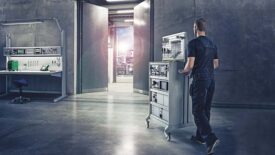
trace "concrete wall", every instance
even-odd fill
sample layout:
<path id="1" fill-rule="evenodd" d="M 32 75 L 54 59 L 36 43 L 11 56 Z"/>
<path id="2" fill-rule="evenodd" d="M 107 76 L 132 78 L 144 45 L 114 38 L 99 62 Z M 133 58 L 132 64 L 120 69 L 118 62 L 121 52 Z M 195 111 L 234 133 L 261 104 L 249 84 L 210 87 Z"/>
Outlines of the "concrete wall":
<path id="1" fill-rule="evenodd" d="M 67 92 L 72 95 L 74 87 L 74 73 L 73 69 L 74 53 L 74 0 L 0 0 L 0 21 L 8 21 L 22 19 L 28 20 L 28 19 L 51 18 L 56 17 L 60 22 L 61 27 L 65 30 L 66 34 L 65 43 L 66 41 L 67 65 Z M 8 28 L 8 32 L 9 31 L 15 32 L 16 38 L 13 34 L 12 46 L 28 46 L 51 45 L 60 43 L 60 39 L 58 35 L 56 27 L 51 23 L 46 22 L 42 24 L 30 26 L 13 26 Z M 1 27 L 0 34 L 0 50 L 5 46 L 5 31 L 7 31 L 7 27 Z M 59 84 L 55 79 L 50 79 L 51 86 L 49 86 L 49 90 L 58 90 L 59 88 L 55 86 Z M 47 87 L 48 83 L 44 86 L 40 81 L 41 84 L 36 83 L 36 87 Z M 3 61 L 2 52 L 0 57 L 1 65 L 3 65 Z M 0 92 L 3 86 L 0 82 Z M 1 82 L 3 81 L 1 78 Z"/>
<path id="2" fill-rule="evenodd" d="M 161 37 L 168 34 L 184 31 L 188 33 L 189 40 L 193 39 L 192 28 L 193 22 L 196 17 L 203 17 L 207 19 L 208 23 L 208 34 L 217 44 L 221 61 L 221 67 L 216 73 L 216 92 L 213 100 L 218 104 L 248 104 L 252 105 L 257 104 L 273 104 L 275 100 L 274 91 L 275 93 L 275 52 L 275 48 L 274 44 L 275 38 L 275 18 L 273 18 L 274 12 L 275 1 L 271 0 L 245 0 L 241 1 L 237 0 L 222 0 L 218 1 L 212 0 L 207 1 L 203 0 L 155 0 L 154 33 L 154 53 L 156 62 L 161 60 Z"/>

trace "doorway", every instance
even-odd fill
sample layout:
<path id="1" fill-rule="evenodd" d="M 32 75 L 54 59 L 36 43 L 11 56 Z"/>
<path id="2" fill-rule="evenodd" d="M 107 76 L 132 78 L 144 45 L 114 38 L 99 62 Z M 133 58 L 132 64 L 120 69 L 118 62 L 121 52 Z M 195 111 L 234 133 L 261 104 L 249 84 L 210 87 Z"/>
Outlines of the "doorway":
<path id="1" fill-rule="evenodd" d="M 113 69 L 111 72 L 109 69 L 109 79 L 108 91 L 116 91 L 133 93 L 133 78 L 134 72 L 133 68 L 134 62 L 134 51 L 135 53 L 134 46 L 134 7 L 140 2 L 136 0 L 136 1 L 120 3 L 119 4 L 115 3 L 110 3 L 106 6 L 109 10 L 109 26 L 110 30 L 109 37 L 110 38 L 109 45 L 113 51 L 113 55 L 109 55 L 109 59 L 114 59 L 108 61 L 113 63 Z"/>
<path id="2" fill-rule="evenodd" d="M 133 69 L 134 49 L 134 43 L 133 30 L 133 26 L 128 26 L 130 27 L 123 27 L 117 28 L 117 43 L 116 68 L 116 75 L 117 83 L 129 83 L 133 84 Z"/>
<path id="3" fill-rule="evenodd" d="M 116 30 L 116 36 L 114 36 L 116 41 L 115 43 L 116 51 L 115 55 L 112 57 L 107 58 L 110 59 L 115 59 L 114 70 L 114 74 L 116 81 L 110 82 L 109 81 L 108 90 L 111 91 L 117 91 L 133 93 L 133 67 L 134 49 L 133 30 L 133 26 L 126 26 L 124 27 L 116 27 L 115 32 Z"/>
<path id="4" fill-rule="evenodd" d="M 150 48 L 150 31 L 147 34 L 148 29 L 150 30 L 150 25 L 147 20 L 148 18 L 148 10 L 140 9 L 135 8 L 147 8 L 142 5 L 141 0 L 136 0 L 120 2 L 112 2 L 107 0 L 99 6 L 82 1 L 78 2 L 77 11 L 78 28 L 77 51 L 77 82 L 76 86 L 78 94 L 110 90 L 110 91 L 114 89 L 132 93 L 136 84 L 138 89 L 147 89 L 148 81 L 148 68 L 149 58 L 152 51 Z M 136 13 L 147 16 L 140 16 L 135 24 L 134 15 Z M 136 26 L 137 24 L 137 28 L 140 35 L 136 35 L 135 30 Z M 134 36 L 138 40 L 139 44 L 134 40 Z M 135 48 L 139 46 L 137 54 Z M 144 31 L 144 27 L 147 27 L 146 32 Z M 146 17 L 146 21 L 142 19 Z"/>

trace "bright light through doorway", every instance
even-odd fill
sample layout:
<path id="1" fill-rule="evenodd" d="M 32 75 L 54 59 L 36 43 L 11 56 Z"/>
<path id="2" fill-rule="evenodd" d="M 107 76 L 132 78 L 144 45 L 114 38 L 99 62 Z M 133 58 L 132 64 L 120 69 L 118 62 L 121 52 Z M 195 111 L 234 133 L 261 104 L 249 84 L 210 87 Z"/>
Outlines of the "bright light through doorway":
<path id="1" fill-rule="evenodd" d="M 130 48 L 129 43 L 123 42 L 119 42 L 118 47 L 119 52 L 125 54 L 126 54 L 129 49 L 130 51 Z"/>
<path id="2" fill-rule="evenodd" d="M 133 27 L 125 27 L 123 28 L 117 28 L 117 50 L 116 69 L 116 82 L 119 83 L 124 83 L 125 87 L 127 84 L 129 87 L 133 87 L 133 60 L 134 50 L 133 31 Z"/>

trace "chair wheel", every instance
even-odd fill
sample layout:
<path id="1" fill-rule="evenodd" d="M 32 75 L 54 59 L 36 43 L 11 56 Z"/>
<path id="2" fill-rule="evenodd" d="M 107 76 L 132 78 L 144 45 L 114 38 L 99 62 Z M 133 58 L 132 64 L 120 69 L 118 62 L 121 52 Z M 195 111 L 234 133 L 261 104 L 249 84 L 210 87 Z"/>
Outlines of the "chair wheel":
<path id="1" fill-rule="evenodd" d="M 30 99 L 28 98 L 23 98 L 23 102 L 30 102 Z"/>
<path id="2" fill-rule="evenodd" d="M 27 103 L 31 101 L 30 98 L 17 98 L 13 99 L 8 103 L 13 104 L 23 104 Z"/>

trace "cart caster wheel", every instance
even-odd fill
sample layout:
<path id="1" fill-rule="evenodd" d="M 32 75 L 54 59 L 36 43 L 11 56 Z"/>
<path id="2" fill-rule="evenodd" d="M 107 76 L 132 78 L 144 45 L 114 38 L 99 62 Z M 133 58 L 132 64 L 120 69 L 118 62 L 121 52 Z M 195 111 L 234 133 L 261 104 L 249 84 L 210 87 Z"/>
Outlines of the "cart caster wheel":
<path id="1" fill-rule="evenodd" d="M 168 133 L 166 137 L 167 141 L 170 141 L 171 139 L 171 133 Z"/>
<path id="2" fill-rule="evenodd" d="M 149 128 L 150 121 L 148 120 L 150 120 L 150 116 L 149 115 L 146 119 L 146 127 Z"/>
<path id="3" fill-rule="evenodd" d="M 146 127 L 149 128 L 149 121 L 146 121 Z"/>

